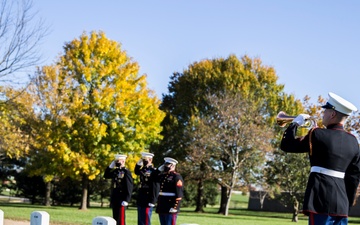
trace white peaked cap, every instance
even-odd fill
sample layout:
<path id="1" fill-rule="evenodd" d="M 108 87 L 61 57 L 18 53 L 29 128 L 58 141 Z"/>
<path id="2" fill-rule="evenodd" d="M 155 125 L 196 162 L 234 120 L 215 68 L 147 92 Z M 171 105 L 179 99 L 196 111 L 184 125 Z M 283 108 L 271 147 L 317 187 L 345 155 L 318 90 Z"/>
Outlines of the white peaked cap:
<path id="1" fill-rule="evenodd" d="M 128 157 L 126 155 L 120 154 L 115 154 L 115 160 L 121 159 L 125 159 L 124 160 Z"/>
<path id="2" fill-rule="evenodd" d="M 143 157 L 153 158 L 154 154 L 145 152 L 140 153 L 142 154 L 142 158 Z"/>
<path id="3" fill-rule="evenodd" d="M 337 111 L 346 115 L 350 115 L 353 111 L 357 111 L 357 109 L 353 104 L 339 96 L 331 92 L 329 92 L 328 95 L 329 95 L 329 99 L 326 104 L 327 105 L 322 106 L 322 108 L 328 108 L 333 109 Z"/>
<path id="4" fill-rule="evenodd" d="M 166 164 L 167 163 L 168 163 L 176 165 L 178 162 L 178 161 L 174 159 L 169 157 L 165 157 L 164 159 Z"/>

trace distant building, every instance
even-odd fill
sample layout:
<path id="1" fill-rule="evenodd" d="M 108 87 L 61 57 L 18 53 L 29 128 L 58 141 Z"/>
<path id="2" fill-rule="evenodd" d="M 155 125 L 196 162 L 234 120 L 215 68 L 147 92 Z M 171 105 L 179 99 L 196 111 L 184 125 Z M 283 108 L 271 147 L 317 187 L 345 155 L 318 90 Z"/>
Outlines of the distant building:
<path id="1" fill-rule="evenodd" d="M 279 201 L 280 200 L 270 198 L 265 192 L 257 191 L 250 191 L 248 204 L 248 208 L 249 210 L 258 211 L 279 212 L 287 212 L 292 213 L 294 208 L 290 205 L 286 206 Z M 360 188 L 358 188 L 357 200 L 356 203 L 351 209 L 349 213 L 349 216 L 358 217 L 360 217 Z M 288 193 L 282 193 L 285 195 Z"/>

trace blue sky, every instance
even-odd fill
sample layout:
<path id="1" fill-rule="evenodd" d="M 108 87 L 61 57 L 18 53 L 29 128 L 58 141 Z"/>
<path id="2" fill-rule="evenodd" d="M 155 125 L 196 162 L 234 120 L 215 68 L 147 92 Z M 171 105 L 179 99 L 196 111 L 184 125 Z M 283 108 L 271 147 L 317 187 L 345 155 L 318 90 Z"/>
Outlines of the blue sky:
<path id="1" fill-rule="evenodd" d="M 156 92 L 160 99 L 167 90 L 169 79 L 173 72 L 181 72 L 194 62 L 212 58 L 227 57 L 232 53 L 240 57 L 246 54 L 252 57 L 259 57 L 265 65 L 274 67 L 279 78 L 278 83 L 285 84 L 285 91 L 289 94 L 294 94 L 298 100 L 309 94 L 314 103 L 319 95 L 326 98 L 329 91 L 336 93 L 352 102 L 360 109 L 360 97 L 358 89 L 360 88 L 360 1 L 354 0 L 339 1 L 335 0 L 219 0 L 167 0 L 141 1 L 107 0 L 102 1 L 88 0 L 63 0 L 59 1 L 43 0 L 34 0 L 34 7 L 49 26 L 51 32 L 45 39 L 40 49 L 45 58 L 44 65 L 52 63 L 62 51 L 63 44 L 79 37 L 84 32 L 103 30 L 109 39 L 120 42 L 123 48 L 141 67 L 141 73 L 147 74 L 148 87 Z"/>

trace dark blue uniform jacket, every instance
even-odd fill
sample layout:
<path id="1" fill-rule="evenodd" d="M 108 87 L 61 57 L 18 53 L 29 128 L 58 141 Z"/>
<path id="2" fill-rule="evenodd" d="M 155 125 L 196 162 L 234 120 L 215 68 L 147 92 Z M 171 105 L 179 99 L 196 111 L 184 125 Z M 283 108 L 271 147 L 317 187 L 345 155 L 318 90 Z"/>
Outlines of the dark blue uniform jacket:
<path id="1" fill-rule="evenodd" d="M 345 131 L 341 124 L 328 125 L 327 129 L 317 128 L 310 130 L 306 136 L 298 138 L 296 136 L 297 125 L 291 123 L 284 133 L 281 143 L 281 149 L 286 152 L 304 153 L 305 152 L 309 153 L 310 165 L 320 167 L 345 173 L 345 178 L 340 178 L 315 172 L 311 172 L 309 176 L 303 204 L 303 211 L 305 214 L 312 213 L 323 214 L 335 216 L 347 216 L 350 208 L 353 203 L 359 182 L 360 176 L 360 154 L 358 141 L 353 135 Z"/>
<path id="2" fill-rule="evenodd" d="M 133 188 L 133 179 L 130 171 L 123 167 L 121 168 L 116 168 L 112 169 L 108 167 L 107 167 L 104 174 L 104 178 L 108 179 L 112 179 L 112 183 L 113 187 L 112 186 L 111 202 L 112 206 L 120 206 L 122 201 L 130 202 Z"/>
<path id="3" fill-rule="evenodd" d="M 157 186 L 154 180 L 154 174 L 156 170 L 153 166 L 142 166 L 136 165 L 134 171 L 136 175 L 140 176 L 140 184 L 138 192 L 137 205 L 143 207 L 148 207 L 149 202 L 150 203 L 155 204 L 157 201 L 157 195 L 158 193 Z"/>
<path id="4" fill-rule="evenodd" d="M 183 196 L 184 182 L 182 177 L 179 173 L 172 171 L 173 172 L 166 173 L 162 173 L 158 174 L 156 178 L 156 182 L 158 182 L 159 188 L 158 204 L 157 205 L 156 212 L 160 214 L 165 213 L 165 214 L 169 213 L 170 208 L 173 208 L 179 211 L 180 209 L 180 203 Z"/>

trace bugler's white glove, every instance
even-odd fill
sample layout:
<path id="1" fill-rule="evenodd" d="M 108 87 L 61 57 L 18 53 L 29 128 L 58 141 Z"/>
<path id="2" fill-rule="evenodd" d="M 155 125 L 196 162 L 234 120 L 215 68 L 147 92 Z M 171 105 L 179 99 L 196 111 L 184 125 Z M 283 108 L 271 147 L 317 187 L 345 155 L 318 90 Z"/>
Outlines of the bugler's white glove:
<path id="1" fill-rule="evenodd" d="M 142 166 L 143 164 L 143 160 L 141 159 L 136 163 L 138 166 Z"/>
<path id="2" fill-rule="evenodd" d="M 169 213 L 176 213 L 178 211 L 176 209 L 172 208 L 170 208 Z"/>
<path id="3" fill-rule="evenodd" d="M 161 172 L 165 171 L 164 170 L 164 165 L 162 165 L 157 169 Z"/>
<path id="4" fill-rule="evenodd" d="M 148 203 L 149 208 L 150 207 L 154 207 L 155 205 L 151 203 Z"/>
<path id="5" fill-rule="evenodd" d="M 122 201 L 121 205 L 124 206 L 128 206 L 128 202 L 124 201 Z"/>
<path id="6" fill-rule="evenodd" d="M 306 120 L 310 118 L 310 115 L 306 114 L 300 114 L 294 119 L 293 119 L 292 123 L 296 123 L 300 126 L 304 125 L 306 121 Z"/>
<path id="7" fill-rule="evenodd" d="M 115 161 L 112 161 L 110 165 L 109 164 L 109 168 L 113 169 L 114 167 L 115 169 Z"/>

